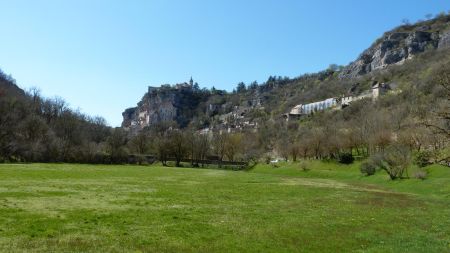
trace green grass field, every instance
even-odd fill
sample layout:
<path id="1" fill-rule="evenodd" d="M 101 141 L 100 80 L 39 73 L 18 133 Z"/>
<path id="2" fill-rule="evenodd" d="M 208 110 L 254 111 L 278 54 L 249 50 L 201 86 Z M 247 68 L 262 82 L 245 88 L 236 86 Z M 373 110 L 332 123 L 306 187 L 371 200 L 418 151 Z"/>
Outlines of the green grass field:
<path id="1" fill-rule="evenodd" d="M 435 165 L 428 167 L 429 177 L 423 181 L 415 179 L 392 181 L 382 172 L 372 177 L 361 177 L 357 164 L 347 166 L 330 163 L 313 162 L 310 166 L 312 170 L 304 173 L 297 164 L 289 164 L 276 168 L 262 164 L 250 171 L 230 171 L 206 169 L 170 168 L 155 166 L 117 166 L 56 164 L 0 165 L 0 252 L 230 252 L 450 252 L 450 168 Z"/>

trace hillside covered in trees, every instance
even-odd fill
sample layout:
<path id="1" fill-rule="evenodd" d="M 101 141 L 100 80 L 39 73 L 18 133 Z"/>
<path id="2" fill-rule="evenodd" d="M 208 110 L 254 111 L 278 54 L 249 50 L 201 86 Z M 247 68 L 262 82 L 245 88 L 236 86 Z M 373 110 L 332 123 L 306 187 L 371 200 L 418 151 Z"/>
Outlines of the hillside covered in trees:
<path id="1" fill-rule="evenodd" d="M 104 162 L 103 155 L 108 149 L 107 145 L 111 132 L 104 119 L 100 117 L 91 117 L 70 109 L 65 101 L 60 98 L 47 99 L 41 96 L 39 90 L 35 89 L 26 92 L 19 88 L 12 77 L 0 72 L 0 160 L 12 162 L 24 161 L 45 162 Z"/>

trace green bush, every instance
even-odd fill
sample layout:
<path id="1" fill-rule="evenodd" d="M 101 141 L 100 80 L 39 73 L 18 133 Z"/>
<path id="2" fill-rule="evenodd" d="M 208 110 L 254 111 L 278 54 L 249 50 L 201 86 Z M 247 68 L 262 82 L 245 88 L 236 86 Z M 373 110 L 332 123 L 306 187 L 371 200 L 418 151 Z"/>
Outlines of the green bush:
<path id="1" fill-rule="evenodd" d="M 344 153 L 339 156 L 339 163 L 346 164 L 350 164 L 354 162 L 354 158 L 352 154 L 350 153 Z"/>
<path id="2" fill-rule="evenodd" d="M 367 176 L 370 176 L 375 174 L 377 167 L 375 163 L 373 161 L 369 160 L 364 162 L 363 162 L 360 167 L 360 169 L 361 173 Z"/>
<path id="3" fill-rule="evenodd" d="M 415 155 L 414 160 L 415 164 L 416 164 L 420 167 L 424 167 L 428 165 L 432 164 L 433 152 L 429 151 L 423 151 L 419 152 Z"/>
<path id="4" fill-rule="evenodd" d="M 310 167 L 308 163 L 309 162 L 304 161 L 300 161 L 299 165 L 300 169 L 301 169 L 306 172 L 307 171 L 311 170 L 310 169 Z"/>
<path id="5" fill-rule="evenodd" d="M 376 167 L 386 171 L 386 172 L 392 180 L 398 179 L 400 178 L 404 178 L 405 174 L 408 176 L 408 168 L 411 163 L 411 154 L 409 148 L 400 144 L 395 143 L 388 146 L 384 152 L 373 155 L 370 159 L 376 166 Z"/>
<path id="6" fill-rule="evenodd" d="M 268 155 L 264 157 L 264 160 L 266 164 L 270 164 L 270 163 L 272 159 L 272 157 Z"/>

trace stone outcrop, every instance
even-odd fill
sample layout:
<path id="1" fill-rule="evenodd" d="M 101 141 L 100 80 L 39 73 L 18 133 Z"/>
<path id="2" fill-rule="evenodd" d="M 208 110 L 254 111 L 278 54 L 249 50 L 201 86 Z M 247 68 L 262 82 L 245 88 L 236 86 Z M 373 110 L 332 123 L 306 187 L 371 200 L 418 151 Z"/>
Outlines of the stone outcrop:
<path id="1" fill-rule="evenodd" d="M 393 31 L 387 33 L 374 44 L 366 50 L 353 62 L 346 66 L 340 74 L 340 78 L 354 78 L 369 73 L 374 70 L 381 69 L 393 64 L 400 64 L 418 54 L 429 50 L 446 47 L 450 46 L 450 31 L 437 31 L 428 26 L 416 26 L 413 30 L 406 32 Z"/>
<path id="2" fill-rule="evenodd" d="M 210 129 L 223 130 L 251 128 L 256 128 L 258 123 L 253 120 L 253 117 L 264 110 L 263 104 L 263 99 L 257 91 L 255 91 L 245 99 L 241 100 L 239 105 L 235 105 L 232 101 L 227 101 L 227 95 L 222 91 L 215 91 L 213 92 L 201 90 L 192 85 L 192 81 L 189 83 L 183 83 L 172 86 L 168 85 L 164 85 L 160 87 L 148 87 L 148 90 L 136 107 L 126 109 L 122 114 L 123 118 L 122 127 L 133 132 L 136 132 L 148 126 L 151 126 L 163 122 L 175 122 L 182 128 L 187 126 L 194 120 L 202 127 Z"/>
<path id="3" fill-rule="evenodd" d="M 441 34 L 440 39 L 438 44 L 438 48 L 446 48 L 450 47 L 450 29 Z"/>
<path id="4" fill-rule="evenodd" d="M 157 88 L 153 87 L 149 87 L 147 92 L 143 97 L 136 107 L 126 109 L 122 114 L 123 118 L 122 127 L 136 129 L 141 129 L 145 127 L 165 121 L 175 121 L 181 126 L 186 124 L 185 110 L 196 106 L 198 103 L 194 94 L 194 90 L 191 84 L 184 83 L 182 84 L 178 84 L 174 86 L 164 85 Z"/>

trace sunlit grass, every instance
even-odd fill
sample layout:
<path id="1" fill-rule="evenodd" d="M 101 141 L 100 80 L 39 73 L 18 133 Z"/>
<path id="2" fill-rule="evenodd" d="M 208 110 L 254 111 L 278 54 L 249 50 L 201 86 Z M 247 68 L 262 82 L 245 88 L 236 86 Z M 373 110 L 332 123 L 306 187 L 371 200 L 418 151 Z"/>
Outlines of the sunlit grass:
<path id="1" fill-rule="evenodd" d="M 69 251 L 86 252 L 162 252 L 272 252 L 276 251 L 343 252 L 355 251 L 374 252 L 450 252 L 450 170 L 442 166 L 432 166 L 428 168 L 429 176 L 425 181 L 414 179 L 391 181 L 382 171 L 371 177 L 360 176 L 358 164 L 346 165 L 313 161 L 309 164 L 310 170 L 306 172 L 301 170 L 298 164 L 287 163 L 273 169 L 270 165 L 259 165 L 249 172 L 152 166 L 113 166 L 56 164 L 0 165 L 0 251 L 65 252 Z"/>

